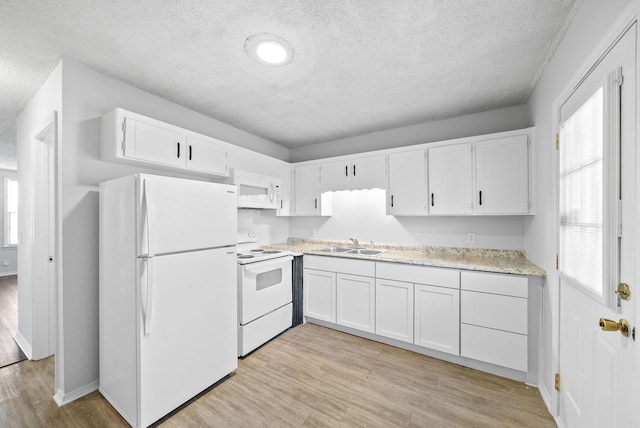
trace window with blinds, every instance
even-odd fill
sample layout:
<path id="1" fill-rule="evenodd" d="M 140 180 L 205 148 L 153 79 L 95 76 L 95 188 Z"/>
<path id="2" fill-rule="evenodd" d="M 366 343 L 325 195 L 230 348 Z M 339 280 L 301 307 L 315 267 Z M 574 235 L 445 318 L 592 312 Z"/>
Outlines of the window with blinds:
<path id="1" fill-rule="evenodd" d="M 604 91 L 601 87 L 560 125 L 559 190 L 559 218 L 560 270 L 563 274 L 600 297 L 603 297 L 603 249 L 604 245 L 603 202 L 603 181 L 604 99 Z"/>

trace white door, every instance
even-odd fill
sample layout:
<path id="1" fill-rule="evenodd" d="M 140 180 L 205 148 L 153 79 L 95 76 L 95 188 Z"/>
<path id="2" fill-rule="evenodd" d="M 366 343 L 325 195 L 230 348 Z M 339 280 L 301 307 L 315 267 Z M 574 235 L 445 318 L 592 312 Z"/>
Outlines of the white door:
<path id="1" fill-rule="evenodd" d="M 294 201 L 295 207 L 294 214 L 297 216 L 311 216 L 316 215 L 320 212 L 319 207 L 320 202 L 319 193 L 320 168 L 318 164 L 295 166 L 294 173 Z"/>
<path id="2" fill-rule="evenodd" d="M 191 170 L 222 175 L 228 175 L 227 158 L 227 152 L 225 148 L 222 144 L 216 144 L 214 140 L 206 140 L 187 135 L 186 140 L 186 167 Z"/>
<path id="3" fill-rule="evenodd" d="M 389 170 L 387 214 L 394 215 L 422 215 L 426 214 L 426 203 L 425 203 L 426 191 L 425 154 L 423 150 L 416 150 L 406 152 L 389 154 Z"/>
<path id="4" fill-rule="evenodd" d="M 375 282 L 374 278 L 356 275 L 351 275 L 338 273 L 336 278 L 337 296 L 337 323 L 341 325 L 364 331 L 373 333 L 375 329 L 374 318 L 375 320 Z"/>
<path id="5" fill-rule="evenodd" d="M 414 344 L 456 355 L 460 353 L 460 289 L 455 289 L 419 284 L 414 284 L 415 294 L 415 321 L 414 325 L 415 337 Z"/>
<path id="6" fill-rule="evenodd" d="M 413 316 L 414 312 L 414 286 L 412 283 L 396 281 L 384 279 L 376 279 L 376 315 L 375 319 L 376 325 L 376 334 L 409 343 L 413 343 L 414 320 Z"/>
<path id="7" fill-rule="evenodd" d="M 320 183 L 323 189 L 334 190 L 341 190 L 348 189 L 352 179 L 351 168 L 351 162 L 348 160 L 341 160 L 337 161 L 323 162 L 320 167 Z"/>
<path id="8" fill-rule="evenodd" d="M 32 353 L 29 357 L 35 360 L 47 357 L 55 353 L 56 312 L 55 308 L 56 292 L 56 225 L 56 153 L 58 129 L 57 124 L 57 113 L 53 113 L 53 120 L 36 135 L 33 141 L 33 169 L 34 173 L 33 218 L 33 239 L 32 272 L 33 301 L 31 306 L 33 310 L 33 328 Z M 27 224 L 19 227 L 29 227 Z"/>
<path id="9" fill-rule="evenodd" d="M 336 323 L 336 273 L 308 269 L 304 269 L 303 289 L 304 312 L 304 316 L 333 323 Z"/>
<path id="10" fill-rule="evenodd" d="M 465 143 L 428 149 L 428 176 L 429 190 L 428 199 L 429 213 L 434 214 L 470 214 L 472 210 L 472 152 L 471 143 Z"/>
<path id="11" fill-rule="evenodd" d="M 636 258 L 636 159 L 635 138 L 636 116 L 636 71 L 635 67 L 636 29 L 634 25 L 592 70 L 559 108 L 559 211 L 560 361 L 559 417 L 566 428 L 637 427 L 637 408 L 640 398 L 634 382 L 637 378 L 634 370 L 635 342 L 631 333 L 627 336 L 615 331 L 603 331 L 599 326 L 601 318 L 613 320 L 602 324 L 616 327 L 619 320 L 626 320 L 632 329 L 635 325 L 635 301 L 639 289 L 634 281 Z M 628 283 L 631 289 L 630 300 L 624 300 L 615 294 L 619 283 Z"/>
<path id="12" fill-rule="evenodd" d="M 290 216 L 292 209 L 292 168 L 289 164 L 284 164 L 279 167 L 279 177 L 281 181 L 280 190 L 280 200 L 277 212 L 277 216 Z"/>
<path id="13" fill-rule="evenodd" d="M 519 135 L 494 140 L 478 141 L 475 146 L 476 178 L 476 214 L 526 214 L 528 210 L 528 135 Z"/>
<path id="14" fill-rule="evenodd" d="M 142 308 L 146 311 L 141 313 L 142 319 L 147 313 L 146 332 L 140 331 L 140 412 L 141 426 L 147 426 L 188 400 L 237 368 L 237 316 L 236 255 L 233 249 L 224 248 L 154 257 L 147 262 L 152 273 L 150 291 L 141 286 Z"/>
<path id="15" fill-rule="evenodd" d="M 386 156 L 368 156 L 366 157 L 361 157 L 353 159 L 350 172 L 355 183 L 380 183 L 384 184 L 386 177 Z"/>
<path id="16" fill-rule="evenodd" d="M 125 120 L 125 157 L 142 160 L 159 164 L 180 167 L 185 167 L 185 136 L 177 133 L 172 130 L 164 128 L 127 117 Z"/>
<path id="17" fill-rule="evenodd" d="M 236 221 L 236 198 L 235 187 L 208 182 L 142 174 L 139 177 L 139 205 L 139 255 L 163 254 L 189 250 L 210 248 L 235 244 L 237 238 Z"/>

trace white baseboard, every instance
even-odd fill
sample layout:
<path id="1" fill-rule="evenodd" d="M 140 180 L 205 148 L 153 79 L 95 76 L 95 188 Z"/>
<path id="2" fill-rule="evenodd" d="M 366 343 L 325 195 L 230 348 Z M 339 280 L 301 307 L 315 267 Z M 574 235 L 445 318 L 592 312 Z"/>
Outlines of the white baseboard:
<path id="1" fill-rule="evenodd" d="M 17 271 L 12 271 L 8 272 L 0 272 L 0 277 L 8 276 L 17 275 Z"/>
<path id="2" fill-rule="evenodd" d="M 57 390 L 53 398 L 59 407 L 61 407 L 67 404 L 92 392 L 98 390 L 99 385 L 99 381 L 95 380 L 89 384 L 83 386 L 67 393 L 65 393 L 61 390 Z"/>
<path id="3" fill-rule="evenodd" d="M 31 342 L 30 344 L 18 330 L 13 337 L 14 340 L 18 345 L 24 354 L 26 355 L 29 360 L 32 360 L 33 352 Z"/>

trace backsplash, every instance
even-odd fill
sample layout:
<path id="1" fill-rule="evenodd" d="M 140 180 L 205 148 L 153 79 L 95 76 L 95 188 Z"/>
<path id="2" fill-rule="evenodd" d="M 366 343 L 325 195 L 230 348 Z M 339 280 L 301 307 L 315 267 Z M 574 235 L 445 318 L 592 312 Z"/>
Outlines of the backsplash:
<path id="1" fill-rule="evenodd" d="M 333 215 L 329 217 L 292 217 L 289 225 L 290 237 L 346 240 L 352 236 L 362 243 L 377 242 L 449 247 L 491 248 L 496 249 L 525 250 L 524 216 L 452 216 L 396 217 L 385 214 L 386 191 L 379 189 L 333 192 Z M 475 233 L 475 243 L 467 243 L 467 235 L 470 231 Z M 286 242 L 283 240 L 271 242 Z"/>

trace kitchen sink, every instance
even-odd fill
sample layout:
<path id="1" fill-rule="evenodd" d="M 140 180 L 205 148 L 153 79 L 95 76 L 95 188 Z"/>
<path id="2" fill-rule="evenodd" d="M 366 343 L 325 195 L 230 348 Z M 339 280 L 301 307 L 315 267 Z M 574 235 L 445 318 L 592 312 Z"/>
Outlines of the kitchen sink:
<path id="1" fill-rule="evenodd" d="M 351 250 L 347 252 L 353 254 L 366 255 L 375 256 L 383 253 L 387 250 L 371 249 L 351 249 Z"/>
<path id="2" fill-rule="evenodd" d="M 318 249 L 317 251 L 321 252 L 338 253 L 344 253 L 349 252 L 353 249 L 345 247 L 329 246 L 330 247 L 326 247 Z"/>

